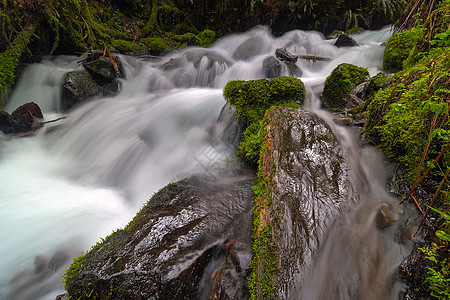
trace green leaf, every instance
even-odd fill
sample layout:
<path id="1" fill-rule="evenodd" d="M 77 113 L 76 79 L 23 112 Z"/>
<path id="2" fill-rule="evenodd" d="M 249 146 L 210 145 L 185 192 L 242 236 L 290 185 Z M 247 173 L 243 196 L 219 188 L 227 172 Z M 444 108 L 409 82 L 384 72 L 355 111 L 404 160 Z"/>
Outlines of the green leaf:
<path id="1" fill-rule="evenodd" d="M 442 240 L 446 241 L 450 241 L 450 235 L 441 230 L 439 230 L 435 232 L 436 236 L 437 237 Z"/>

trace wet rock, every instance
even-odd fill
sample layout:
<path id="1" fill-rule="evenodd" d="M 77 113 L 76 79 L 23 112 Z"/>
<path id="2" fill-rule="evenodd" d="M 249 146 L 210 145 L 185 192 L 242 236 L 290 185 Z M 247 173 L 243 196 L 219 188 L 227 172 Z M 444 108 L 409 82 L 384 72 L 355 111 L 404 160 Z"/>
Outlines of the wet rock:
<path id="1" fill-rule="evenodd" d="M 122 230 L 118 230 L 102 243 L 86 254 L 80 268 L 71 273 L 67 280 L 68 295 L 73 298 L 83 298 L 89 293 L 100 299 L 198 299 L 200 292 L 210 295 L 212 288 L 220 283 L 222 292 L 213 292 L 222 296 L 229 295 L 220 299 L 234 299 L 245 292 L 245 282 L 251 254 L 251 211 L 253 194 L 251 187 L 254 178 L 246 174 L 236 175 L 229 178 L 223 176 L 219 182 L 213 182 L 195 177 L 189 178 L 167 186 L 154 195 L 130 223 Z M 234 284 L 232 289 L 225 288 Z"/>
<path id="2" fill-rule="evenodd" d="M 264 49 L 263 45 L 264 41 L 262 38 L 258 37 L 251 37 L 237 47 L 235 51 L 234 51 L 232 55 L 233 59 L 238 60 L 248 60 L 254 57 L 263 53 L 264 53 Z"/>
<path id="3" fill-rule="evenodd" d="M 355 107 L 358 103 L 357 97 L 350 94 L 351 91 L 360 84 L 369 79 L 369 74 L 367 69 L 350 64 L 344 63 L 337 66 L 327 78 L 324 84 L 324 89 L 321 98 L 324 106 L 333 111 L 342 111 L 346 109 Z"/>
<path id="4" fill-rule="evenodd" d="M 97 83 L 104 83 L 102 82 L 108 83 L 112 81 L 117 78 L 119 73 L 115 70 L 114 66 L 109 58 L 103 57 L 93 61 L 84 61 L 83 66 L 89 73 Z"/>
<path id="5" fill-rule="evenodd" d="M 276 58 L 273 56 L 271 56 L 264 59 L 262 66 L 262 70 L 265 77 L 266 78 L 275 78 L 280 76 L 282 68 L 281 62 Z"/>
<path id="6" fill-rule="evenodd" d="M 349 167 L 344 161 L 340 144 L 326 123 L 311 113 L 292 108 L 274 107 L 267 111 L 265 117 L 268 122 L 265 138 L 265 150 L 261 157 L 261 174 L 264 185 L 254 206 L 261 208 L 255 211 L 258 226 L 254 230 L 257 249 L 253 263 L 255 267 L 254 274 L 256 290 L 256 298 L 263 299 L 263 285 L 272 283 L 274 297 L 284 299 L 296 299 L 296 292 L 304 277 L 306 271 L 311 262 L 311 257 L 318 249 L 318 244 L 331 224 L 341 215 L 352 192 L 349 183 Z M 274 261 L 269 263 L 262 261 L 268 257 Z M 267 265 L 275 267 L 267 270 Z M 269 253 L 276 253 L 275 258 Z"/>
<path id="7" fill-rule="evenodd" d="M 23 133 L 31 131 L 37 129 L 36 119 L 42 119 L 43 117 L 41 110 L 37 104 L 33 102 L 31 102 L 23 105 L 16 109 L 11 115 L 10 121 L 12 133 Z"/>
<path id="8" fill-rule="evenodd" d="M 5 111 L 0 111 L 0 132 L 1 130 L 4 134 L 8 134 L 12 133 L 11 116 L 10 114 Z"/>
<path id="9" fill-rule="evenodd" d="M 285 61 L 289 62 L 296 63 L 298 59 L 298 56 L 292 54 L 285 49 L 287 48 L 277 48 L 275 52 L 276 57 L 280 59 L 281 61 Z"/>
<path id="10" fill-rule="evenodd" d="M 288 68 L 289 74 L 289 75 L 294 77 L 298 77 L 302 76 L 303 72 L 302 71 L 295 63 L 287 61 L 284 61 L 285 66 Z"/>
<path id="11" fill-rule="evenodd" d="M 390 205 L 386 203 L 383 203 L 378 206 L 377 210 L 376 219 L 376 224 L 378 228 L 383 229 L 391 226 L 400 219 L 398 216 Z"/>
<path id="12" fill-rule="evenodd" d="M 95 82 L 92 76 L 88 71 L 84 70 L 69 72 L 65 75 L 63 80 L 62 99 L 63 109 L 68 110 L 74 106 L 101 95 L 101 89 L 99 85 Z"/>
<path id="13" fill-rule="evenodd" d="M 335 43 L 334 42 L 334 46 L 339 47 L 351 47 L 358 46 L 358 43 L 350 36 L 344 33 L 339 35 Z"/>

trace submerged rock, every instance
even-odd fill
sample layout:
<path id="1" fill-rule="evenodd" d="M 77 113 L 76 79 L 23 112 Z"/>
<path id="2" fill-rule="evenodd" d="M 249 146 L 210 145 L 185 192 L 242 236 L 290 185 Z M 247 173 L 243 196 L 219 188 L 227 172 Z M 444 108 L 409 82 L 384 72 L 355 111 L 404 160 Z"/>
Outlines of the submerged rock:
<path id="1" fill-rule="evenodd" d="M 255 207 L 254 249 L 256 249 L 252 273 L 252 288 L 255 292 L 253 296 L 257 299 L 277 298 L 284 299 L 297 299 L 296 292 L 301 284 L 307 268 L 310 264 L 312 255 L 318 250 L 318 244 L 329 226 L 340 215 L 346 206 L 351 193 L 349 185 L 349 167 L 344 161 L 343 154 L 340 144 L 326 123 L 311 113 L 292 108 L 273 107 L 264 115 L 267 121 L 264 151 L 261 156 L 260 174 Z"/>
<path id="2" fill-rule="evenodd" d="M 210 294 L 218 296 L 222 299 L 246 299 L 246 275 L 251 257 L 251 211 L 253 194 L 251 188 L 253 177 L 246 174 L 222 179 L 220 183 L 215 183 L 194 177 L 170 184 L 155 194 L 130 223 L 122 230 L 118 230 L 74 263 L 66 274 L 66 288 L 71 298 L 84 299 L 90 295 L 99 299 L 198 299 L 200 294 L 207 298 Z"/>
<path id="3" fill-rule="evenodd" d="M 274 56 L 270 56 L 263 60 L 262 69 L 265 78 L 275 78 L 280 76 L 282 68 L 281 62 L 276 58 Z"/>

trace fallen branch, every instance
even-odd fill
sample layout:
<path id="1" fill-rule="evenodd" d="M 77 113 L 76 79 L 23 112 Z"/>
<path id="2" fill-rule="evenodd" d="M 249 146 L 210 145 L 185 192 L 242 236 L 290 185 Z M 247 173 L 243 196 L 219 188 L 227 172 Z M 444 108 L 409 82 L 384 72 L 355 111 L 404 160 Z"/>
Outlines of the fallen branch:
<path id="1" fill-rule="evenodd" d="M 103 41 L 99 40 L 97 41 L 101 42 L 104 46 L 104 52 L 103 57 L 107 53 L 116 73 L 120 73 L 119 72 L 118 68 L 113 59 L 107 46 Z"/>
<path id="2" fill-rule="evenodd" d="M 303 59 L 310 61 L 331 61 L 331 58 L 323 57 L 319 56 L 305 55 L 297 55 L 298 58 Z"/>

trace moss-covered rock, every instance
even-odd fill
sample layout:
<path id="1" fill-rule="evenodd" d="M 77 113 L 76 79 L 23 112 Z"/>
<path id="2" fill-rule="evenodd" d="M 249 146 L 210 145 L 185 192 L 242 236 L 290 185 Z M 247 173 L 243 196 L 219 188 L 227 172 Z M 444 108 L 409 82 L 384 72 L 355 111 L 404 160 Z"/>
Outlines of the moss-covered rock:
<path id="1" fill-rule="evenodd" d="M 215 41 L 216 37 L 216 35 L 214 31 L 208 30 L 204 30 L 198 34 L 198 38 L 200 39 L 200 45 L 204 47 L 208 47 Z"/>
<path id="2" fill-rule="evenodd" d="M 301 80 L 296 78 L 283 76 L 273 79 L 266 79 L 245 81 L 241 80 L 232 81 L 228 82 L 224 89 L 224 97 L 228 104 L 234 107 L 239 115 L 247 124 L 243 140 L 238 148 L 238 154 L 241 159 L 249 165 L 256 168 L 260 153 L 260 145 L 262 141 L 263 130 L 264 124 L 263 119 L 264 115 L 269 108 L 273 106 L 289 106 L 298 107 L 303 103 L 305 96 L 305 87 Z"/>
<path id="3" fill-rule="evenodd" d="M 450 67 L 449 58 L 450 51 L 449 47 L 435 49 L 414 66 L 396 74 L 392 79 L 392 84 L 386 89 L 378 92 L 368 106 L 367 113 L 367 121 L 365 125 L 365 131 L 372 141 L 379 145 L 388 157 L 396 159 L 407 166 L 412 177 L 418 172 L 425 151 L 425 164 L 435 165 L 435 175 L 439 173 L 450 165 L 450 151 L 446 151 L 442 157 L 436 162 L 432 161 L 450 142 L 450 128 L 448 116 L 449 107 L 448 100 L 450 86 L 447 74 Z M 426 146 L 428 139 L 430 143 L 428 149 Z M 433 64 L 428 63 L 433 60 Z"/>
<path id="4" fill-rule="evenodd" d="M 412 60 L 417 53 L 420 48 L 420 42 L 423 38 L 423 30 L 414 28 L 414 29 L 409 30 L 401 32 L 395 34 L 390 38 L 386 44 L 385 49 L 383 60 L 383 68 L 388 72 L 397 72 L 403 69 L 404 62 L 407 60 Z"/>
<path id="5" fill-rule="evenodd" d="M 368 84 L 367 88 L 364 93 L 364 98 L 367 99 L 373 96 L 375 93 L 381 89 L 387 88 L 391 82 L 392 75 L 393 74 L 389 75 L 383 72 L 381 72 L 376 75 L 370 78 L 369 84 Z"/>
<path id="6" fill-rule="evenodd" d="M 148 48 L 150 54 L 155 55 L 160 55 L 170 50 L 170 48 L 169 43 L 165 40 L 161 38 L 146 38 L 141 40 L 141 42 L 145 44 Z"/>
<path id="7" fill-rule="evenodd" d="M 337 66 L 327 78 L 324 84 L 324 89 L 321 98 L 324 105 L 325 106 L 334 111 L 342 111 L 350 106 L 351 102 L 351 98 L 349 96 L 350 91 L 358 85 L 369 79 L 369 73 L 367 69 L 350 64 L 344 63 Z"/>
<path id="8" fill-rule="evenodd" d="M 124 40 L 118 39 L 112 42 L 112 45 L 115 49 L 124 54 L 133 52 L 138 51 L 145 48 L 144 46 L 135 44 L 135 43 Z"/>
<path id="9" fill-rule="evenodd" d="M 301 80 L 296 78 L 283 76 L 273 79 L 249 80 L 250 81 L 237 80 L 228 82 L 224 89 L 223 94 L 227 103 L 236 108 L 238 114 L 242 117 L 244 117 L 252 123 L 261 120 L 264 116 L 266 110 L 273 106 L 285 105 L 289 103 L 296 103 L 299 105 L 303 103 L 305 96 L 305 87 Z"/>

